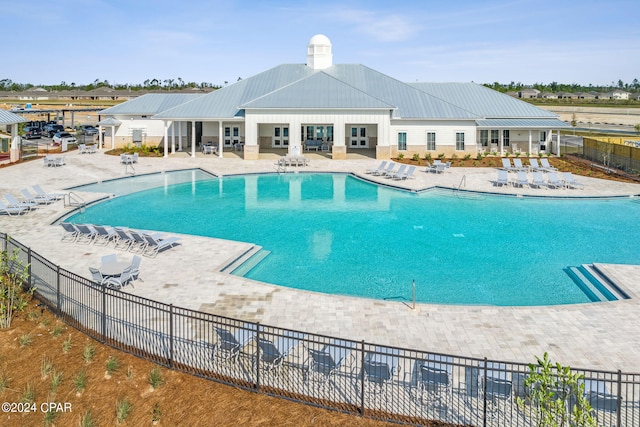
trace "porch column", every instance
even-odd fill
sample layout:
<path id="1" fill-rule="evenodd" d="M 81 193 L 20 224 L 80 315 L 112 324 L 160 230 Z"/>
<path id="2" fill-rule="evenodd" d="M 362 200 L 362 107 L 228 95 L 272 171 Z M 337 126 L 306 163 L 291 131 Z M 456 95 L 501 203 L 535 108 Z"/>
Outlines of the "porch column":
<path id="1" fill-rule="evenodd" d="M 260 125 L 252 120 L 246 120 L 245 125 L 245 135 L 244 158 L 246 160 L 259 160 L 259 137 L 258 126 Z"/>
<path id="2" fill-rule="evenodd" d="M 171 127 L 171 138 L 172 154 L 175 153 L 176 141 L 175 128 L 175 124 L 176 123 L 172 122 Z"/>
<path id="3" fill-rule="evenodd" d="M 15 123 L 11 125 L 11 133 L 10 158 L 10 162 L 18 162 L 20 155 L 20 140 L 21 138 L 18 133 L 18 125 L 19 124 Z"/>
<path id="4" fill-rule="evenodd" d="M 219 158 L 223 158 L 223 137 L 222 133 L 223 131 L 222 120 L 219 120 L 218 133 L 218 156 Z M 246 146 L 246 141 L 245 144 Z"/>
<path id="5" fill-rule="evenodd" d="M 345 121 L 341 118 L 334 121 L 334 138 L 332 150 L 331 155 L 333 160 L 342 160 L 346 159 L 347 149 L 345 144 L 346 130 L 346 125 Z"/>
<path id="6" fill-rule="evenodd" d="M 115 125 L 112 125 L 111 128 L 111 149 L 115 149 Z"/>
<path id="7" fill-rule="evenodd" d="M 192 121 L 192 125 L 191 136 L 192 136 L 191 141 L 191 157 L 195 157 L 196 134 L 196 122 L 194 121 Z"/>
<path id="8" fill-rule="evenodd" d="M 296 148 L 292 147 L 298 147 L 297 149 L 300 154 L 303 154 L 301 137 L 299 131 L 301 125 L 301 121 L 291 121 L 288 123 L 289 129 L 289 144 L 288 153 L 291 154 L 295 153 Z"/>
<path id="9" fill-rule="evenodd" d="M 504 156 L 503 136 L 503 130 L 501 129 L 499 129 L 499 143 L 500 155 L 503 156 Z"/>
<path id="10" fill-rule="evenodd" d="M 183 150 L 182 137 L 182 122 L 178 122 L 178 145 L 179 151 L 181 151 Z"/>
<path id="11" fill-rule="evenodd" d="M 104 145 L 103 130 L 102 124 L 101 126 L 100 124 L 98 127 L 99 134 L 98 132 L 98 149 L 102 149 Z"/>
<path id="12" fill-rule="evenodd" d="M 532 132 L 531 128 L 528 132 L 528 151 L 531 156 L 532 153 Z"/>
<path id="13" fill-rule="evenodd" d="M 168 137 L 168 123 L 167 121 L 163 121 L 164 135 L 164 156 L 165 158 L 168 157 L 168 142 L 169 144 Z"/>

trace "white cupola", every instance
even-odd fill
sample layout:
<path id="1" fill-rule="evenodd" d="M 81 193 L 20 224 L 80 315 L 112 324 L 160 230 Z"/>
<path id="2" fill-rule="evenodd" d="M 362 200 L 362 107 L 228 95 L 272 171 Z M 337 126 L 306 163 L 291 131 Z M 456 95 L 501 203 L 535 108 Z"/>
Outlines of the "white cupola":
<path id="1" fill-rule="evenodd" d="M 309 42 L 307 52 L 307 66 L 319 70 L 328 68 L 332 66 L 332 46 L 330 40 L 325 35 L 317 34 L 312 37 Z"/>

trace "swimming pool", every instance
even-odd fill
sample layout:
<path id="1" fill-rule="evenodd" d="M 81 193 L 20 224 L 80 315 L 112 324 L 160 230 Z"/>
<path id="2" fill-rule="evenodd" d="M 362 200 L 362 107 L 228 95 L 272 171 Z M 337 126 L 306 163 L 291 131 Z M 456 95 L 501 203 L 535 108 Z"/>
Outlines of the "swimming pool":
<path id="1" fill-rule="evenodd" d="M 450 192 L 439 191 L 416 194 L 375 185 L 346 174 L 278 174 L 230 176 L 218 179 L 198 171 L 182 172 L 185 183 L 169 184 L 173 179 L 160 175 L 154 178 L 160 186 L 104 201 L 72 217 L 72 221 L 168 231 L 256 243 L 271 253 L 245 275 L 249 278 L 294 288 L 380 299 L 410 299 L 412 280 L 416 283 L 417 301 L 456 304 L 535 305 L 580 303 L 591 301 L 565 271 L 569 267 L 593 262 L 639 264 L 640 222 L 636 221 L 640 205 L 630 199 L 570 200 L 492 196 L 461 198 Z M 108 188 L 97 186 L 93 190 L 111 192 Z M 125 187 L 130 189 L 135 182 L 132 178 Z"/>

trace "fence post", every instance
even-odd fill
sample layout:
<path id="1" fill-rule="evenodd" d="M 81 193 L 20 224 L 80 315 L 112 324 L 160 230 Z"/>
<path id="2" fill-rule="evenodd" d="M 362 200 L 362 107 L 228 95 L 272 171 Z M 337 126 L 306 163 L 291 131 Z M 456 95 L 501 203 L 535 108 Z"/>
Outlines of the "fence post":
<path id="1" fill-rule="evenodd" d="M 360 398 L 360 412 L 363 417 L 365 414 L 365 389 L 364 391 L 365 385 L 364 383 L 365 379 L 365 372 L 364 368 L 365 360 L 365 342 L 363 339 L 361 342 L 361 361 L 360 384 L 361 393 Z"/>
<path id="2" fill-rule="evenodd" d="M 60 272 L 60 266 L 56 264 L 56 315 L 59 316 L 61 315 L 61 296 L 60 285 L 61 281 Z"/>
<path id="3" fill-rule="evenodd" d="M 103 285 L 101 286 L 102 292 L 102 343 L 106 343 L 106 287 L 107 286 Z"/>
<path id="4" fill-rule="evenodd" d="M 259 346 L 260 338 L 260 330 L 261 332 L 260 322 L 256 322 L 256 358 L 255 362 L 256 370 L 256 390 L 259 391 L 260 389 L 260 344 Z"/>
<path id="5" fill-rule="evenodd" d="M 483 390 L 483 427 L 486 427 L 487 423 L 487 359 L 485 356 L 484 360 L 483 379 L 482 392 Z"/>
<path id="6" fill-rule="evenodd" d="M 169 323 L 170 334 L 169 349 L 169 368 L 173 369 L 173 352 L 174 332 L 173 334 L 174 326 L 174 308 L 173 304 L 169 304 L 169 316 L 170 314 Z"/>
<path id="7" fill-rule="evenodd" d="M 31 262 L 32 260 L 31 248 L 29 247 L 27 251 L 27 260 L 28 278 L 28 282 L 29 286 L 28 289 L 30 289 L 33 287 L 32 282 L 33 281 L 32 274 Z M 22 284 L 24 289 L 24 281 Z"/>
<path id="8" fill-rule="evenodd" d="M 617 370 L 617 385 L 618 393 L 617 391 L 616 413 L 616 427 L 621 427 L 621 406 L 622 396 L 621 387 L 622 385 L 621 370 Z"/>

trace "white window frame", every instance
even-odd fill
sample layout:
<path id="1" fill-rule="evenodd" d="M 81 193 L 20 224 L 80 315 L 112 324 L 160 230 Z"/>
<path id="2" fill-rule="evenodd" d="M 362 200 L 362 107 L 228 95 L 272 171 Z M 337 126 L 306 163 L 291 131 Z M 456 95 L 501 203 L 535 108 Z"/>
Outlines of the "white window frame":
<path id="1" fill-rule="evenodd" d="M 463 131 L 456 131 L 455 137 L 456 149 L 458 151 L 464 151 L 465 149 L 465 132 Z M 459 144 L 459 138 L 457 138 L 461 135 L 462 136 L 461 143 L 462 141 L 462 146 L 460 149 Z"/>
<path id="2" fill-rule="evenodd" d="M 480 132 L 480 143 L 482 147 L 488 147 L 489 145 L 489 130 L 487 129 L 481 129 Z"/>
<path id="3" fill-rule="evenodd" d="M 509 147 L 510 145 L 510 131 L 509 129 L 505 129 L 502 131 L 503 143 L 503 147 Z"/>
<path id="4" fill-rule="evenodd" d="M 397 134 L 397 147 L 399 151 L 405 151 L 407 148 L 407 131 L 402 130 L 404 131 L 398 131 Z M 403 140 L 404 147 L 401 147 L 401 135 L 403 135 L 404 141 Z"/>
<path id="5" fill-rule="evenodd" d="M 435 151 L 437 146 L 437 132 L 434 130 L 427 130 L 426 133 L 426 149 L 429 151 Z M 433 135 L 433 145 L 431 148 L 430 145 L 429 137 L 431 135 Z"/>

